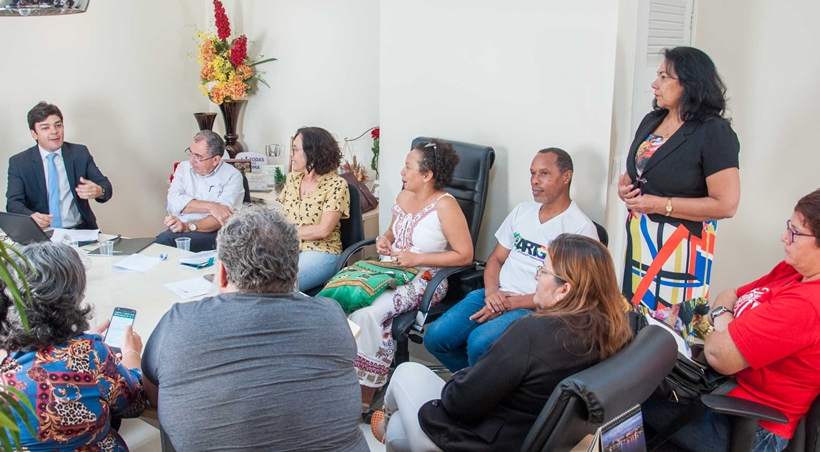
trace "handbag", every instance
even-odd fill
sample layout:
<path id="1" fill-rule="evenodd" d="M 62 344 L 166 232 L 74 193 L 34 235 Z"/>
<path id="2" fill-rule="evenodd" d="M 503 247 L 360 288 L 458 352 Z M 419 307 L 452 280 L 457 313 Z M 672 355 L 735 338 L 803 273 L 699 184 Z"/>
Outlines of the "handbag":
<path id="1" fill-rule="evenodd" d="M 359 193 L 362 213 L 365 213 L 378 207 L 378 201 L 366 186 L 365 184 L 358 180 L 354 174 L 350 172 L 343 172 L 341 175 L 347 182 L 355 187 Z"/>
<path id="2" fill-rule="evenodd" d="M 675 366 L 656 389 L 654 393 L 669 401 L 687 404 L 700 398 L 701 395 L 711 393 L 724 383 L 730 380 L 730 376 L 723 375 L 711 368 L 705 357 L 702 344 L 690 344 L 691 359 L 678 352 Z M 633 333 L 633 338 L 642 329 L 649 324 L 644 316 L 633 311 L 628 314 L 629 323 Z M 670 328 L 670 334 L 678 334 Z"/>
<path id="3" fill-rule="evenodd" d="M 731 377 L 720 373 L 711 368 L 705 358 L 702 345 L 696 343 L 690 347 L 692 354 L 692 359 L 679 353 L 674 369 L 664 379 L 654 393 L 664 397 L 668 401 L 687 404 L 700 398 L 701 395 L 711 393 L 720 386 L 731 379 Z"/>
<path id="4" fill-rule="evenodd" d="M 362 260 L 350 266 L 346 267 L 330 279 L 323 289 L 316 295 L 334 299 L 340 304 L 346 315 L 364 307 L 370 306 L 376 298 L 388 289 L 394 289 L 398 286 L 406 284 L 413 280 L 420 270 L 414 267 L 403 267 L 391 262 L 382 262 L 374 260 Z"/>

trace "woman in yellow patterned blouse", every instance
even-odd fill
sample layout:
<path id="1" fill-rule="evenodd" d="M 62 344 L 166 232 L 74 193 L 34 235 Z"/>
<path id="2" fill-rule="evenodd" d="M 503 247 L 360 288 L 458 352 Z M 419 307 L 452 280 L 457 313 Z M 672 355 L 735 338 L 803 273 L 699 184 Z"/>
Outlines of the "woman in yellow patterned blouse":
<path id="1" fill-rule="evenodd" d="M 301 243 L 298 278 L 299 290 L 305 291 L 325 283 L 334 273 L 335 264 L 342 251 L 340 228 L 340 220 L 349 217 L 350 199 L 348 184 L 344 179 L 336 174 L 342 155 L 337 142 L 328 131 L 317 127 L 303 127 L 296 132 L 291 153 L 294 170 L 289 174 L 280 198 L 285 217 L 296 226 Z"/>

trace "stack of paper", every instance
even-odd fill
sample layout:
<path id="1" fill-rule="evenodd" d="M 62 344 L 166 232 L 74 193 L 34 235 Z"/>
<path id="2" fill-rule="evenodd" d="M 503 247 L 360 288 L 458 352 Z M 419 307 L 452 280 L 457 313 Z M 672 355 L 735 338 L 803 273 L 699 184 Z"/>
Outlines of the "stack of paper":
<path id="1" fill-rule="evenodd" d="M 202 251 L 204 252 L 199 252 L 187 257 L 179 259 L 180 264 L 196 268 L 200 268 L 207 267 L 211 265 L 215 262 L 216 256 L 216 251 Z"/>
<path id="2" fill-rule="evenodd" d="M 179 296 L 184 299 L 196 297 L 208 294 L 214 287 L 213 283 L 207 280 L 203 277 L 198 277 L 178 282 L 165 284 L 164 286 Z"/>
<path id="3" fill-rule="evenodd" d="M 91 242 L 98 241 L 99 229 L 89 230 L 74 230 L 58 228 L 54 228 L 53 233 L 50 240 L 55 243 L 62 243 L 64 238 L 68 236 L 67 242 Z"/>
<path id="4" fill-rule="evenodd" d="M 132 254 L 111 267 L 112 269 L 118 272 L 144 273 L 160 263 L 162 260 L 158 257 L 151 257 L 138 254 Z"/>

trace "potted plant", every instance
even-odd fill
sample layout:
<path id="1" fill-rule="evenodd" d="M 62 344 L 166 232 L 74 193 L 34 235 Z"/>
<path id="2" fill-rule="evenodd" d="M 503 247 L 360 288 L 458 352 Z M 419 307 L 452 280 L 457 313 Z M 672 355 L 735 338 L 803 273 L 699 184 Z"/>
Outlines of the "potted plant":
<path id="1" fill-rule="evenodd" d="M 17 414 L 31 435 L 36 437 L 37 433 L 33 428 L 29 417 L 29 412 L 34 413 L 34 409 L 26 396 L 12 386 L 0 386 L 0 446 L 2 450 L 10 452 L 21 449 L 19 435 L 21 426 L 17 423 L 14 414 Z M 11 259 L 8 249 L 21 257 L 20 253 L 13 247 L 8 247 L 4 242 L 0 241 L 0 277 L 8 289 L 14 304 L 20 315 L 23 326 L 28 331 L 29 326 L 25 313 L 25 303 L 31 303 L 30 290 L 27 282 L 22 276 L 22 269 Z M 12 277 L 12 271 L 17 273 L 23 283 L 23 293 L 19 290 Z"/>
<path id="2" fill-rule="evenodd" d="M 283 172 L 281 167 L 277 166 L 274 170 L 274 188 L 277 193 L 282 193 L 280 192 L 284 189 L 284 185 L 286 181 L 286 176 Z"/>

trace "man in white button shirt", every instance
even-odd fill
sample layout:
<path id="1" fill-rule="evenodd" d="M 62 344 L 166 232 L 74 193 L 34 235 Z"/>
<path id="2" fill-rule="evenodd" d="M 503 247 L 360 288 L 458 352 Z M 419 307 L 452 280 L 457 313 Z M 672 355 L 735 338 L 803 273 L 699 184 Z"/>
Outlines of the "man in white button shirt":
<path id="1" fill-rule="evenodd" d="M 191 237 L 190 250 L 196 252 L 215 249 L 216 233 L 242 203 L 244 195 L 243 179 L 241 173 L 231 165 L 222 161 L 224 150 L 224 142 L 218 134 L 205 130 L 196 134 L 186 152 L 190 159 L 180 163 L 174 173 L 172 182 L 168 192 L 166 209 L 169 215 L 165 219 L 165 225 L 169 229 L 157 236 L 156 243 L 174 246 L 176 238 Z"/>
<path id="2" fill-rule="evenodd" d="M 31 135 L 38 144 L 9 158 L 6 210 L 11 213 L 30 215 L 41 228 L 52 227 L 83 229 L 98 229 L 96 218 L 88 202 L 93 199 L 101 203 L 108 201 L 112 195 L 112 185 L 96 165 L 86 146 L 64 142 L 63 115 L 56 105 L 40 102 L 28 112 L 28 122 Z"/>

